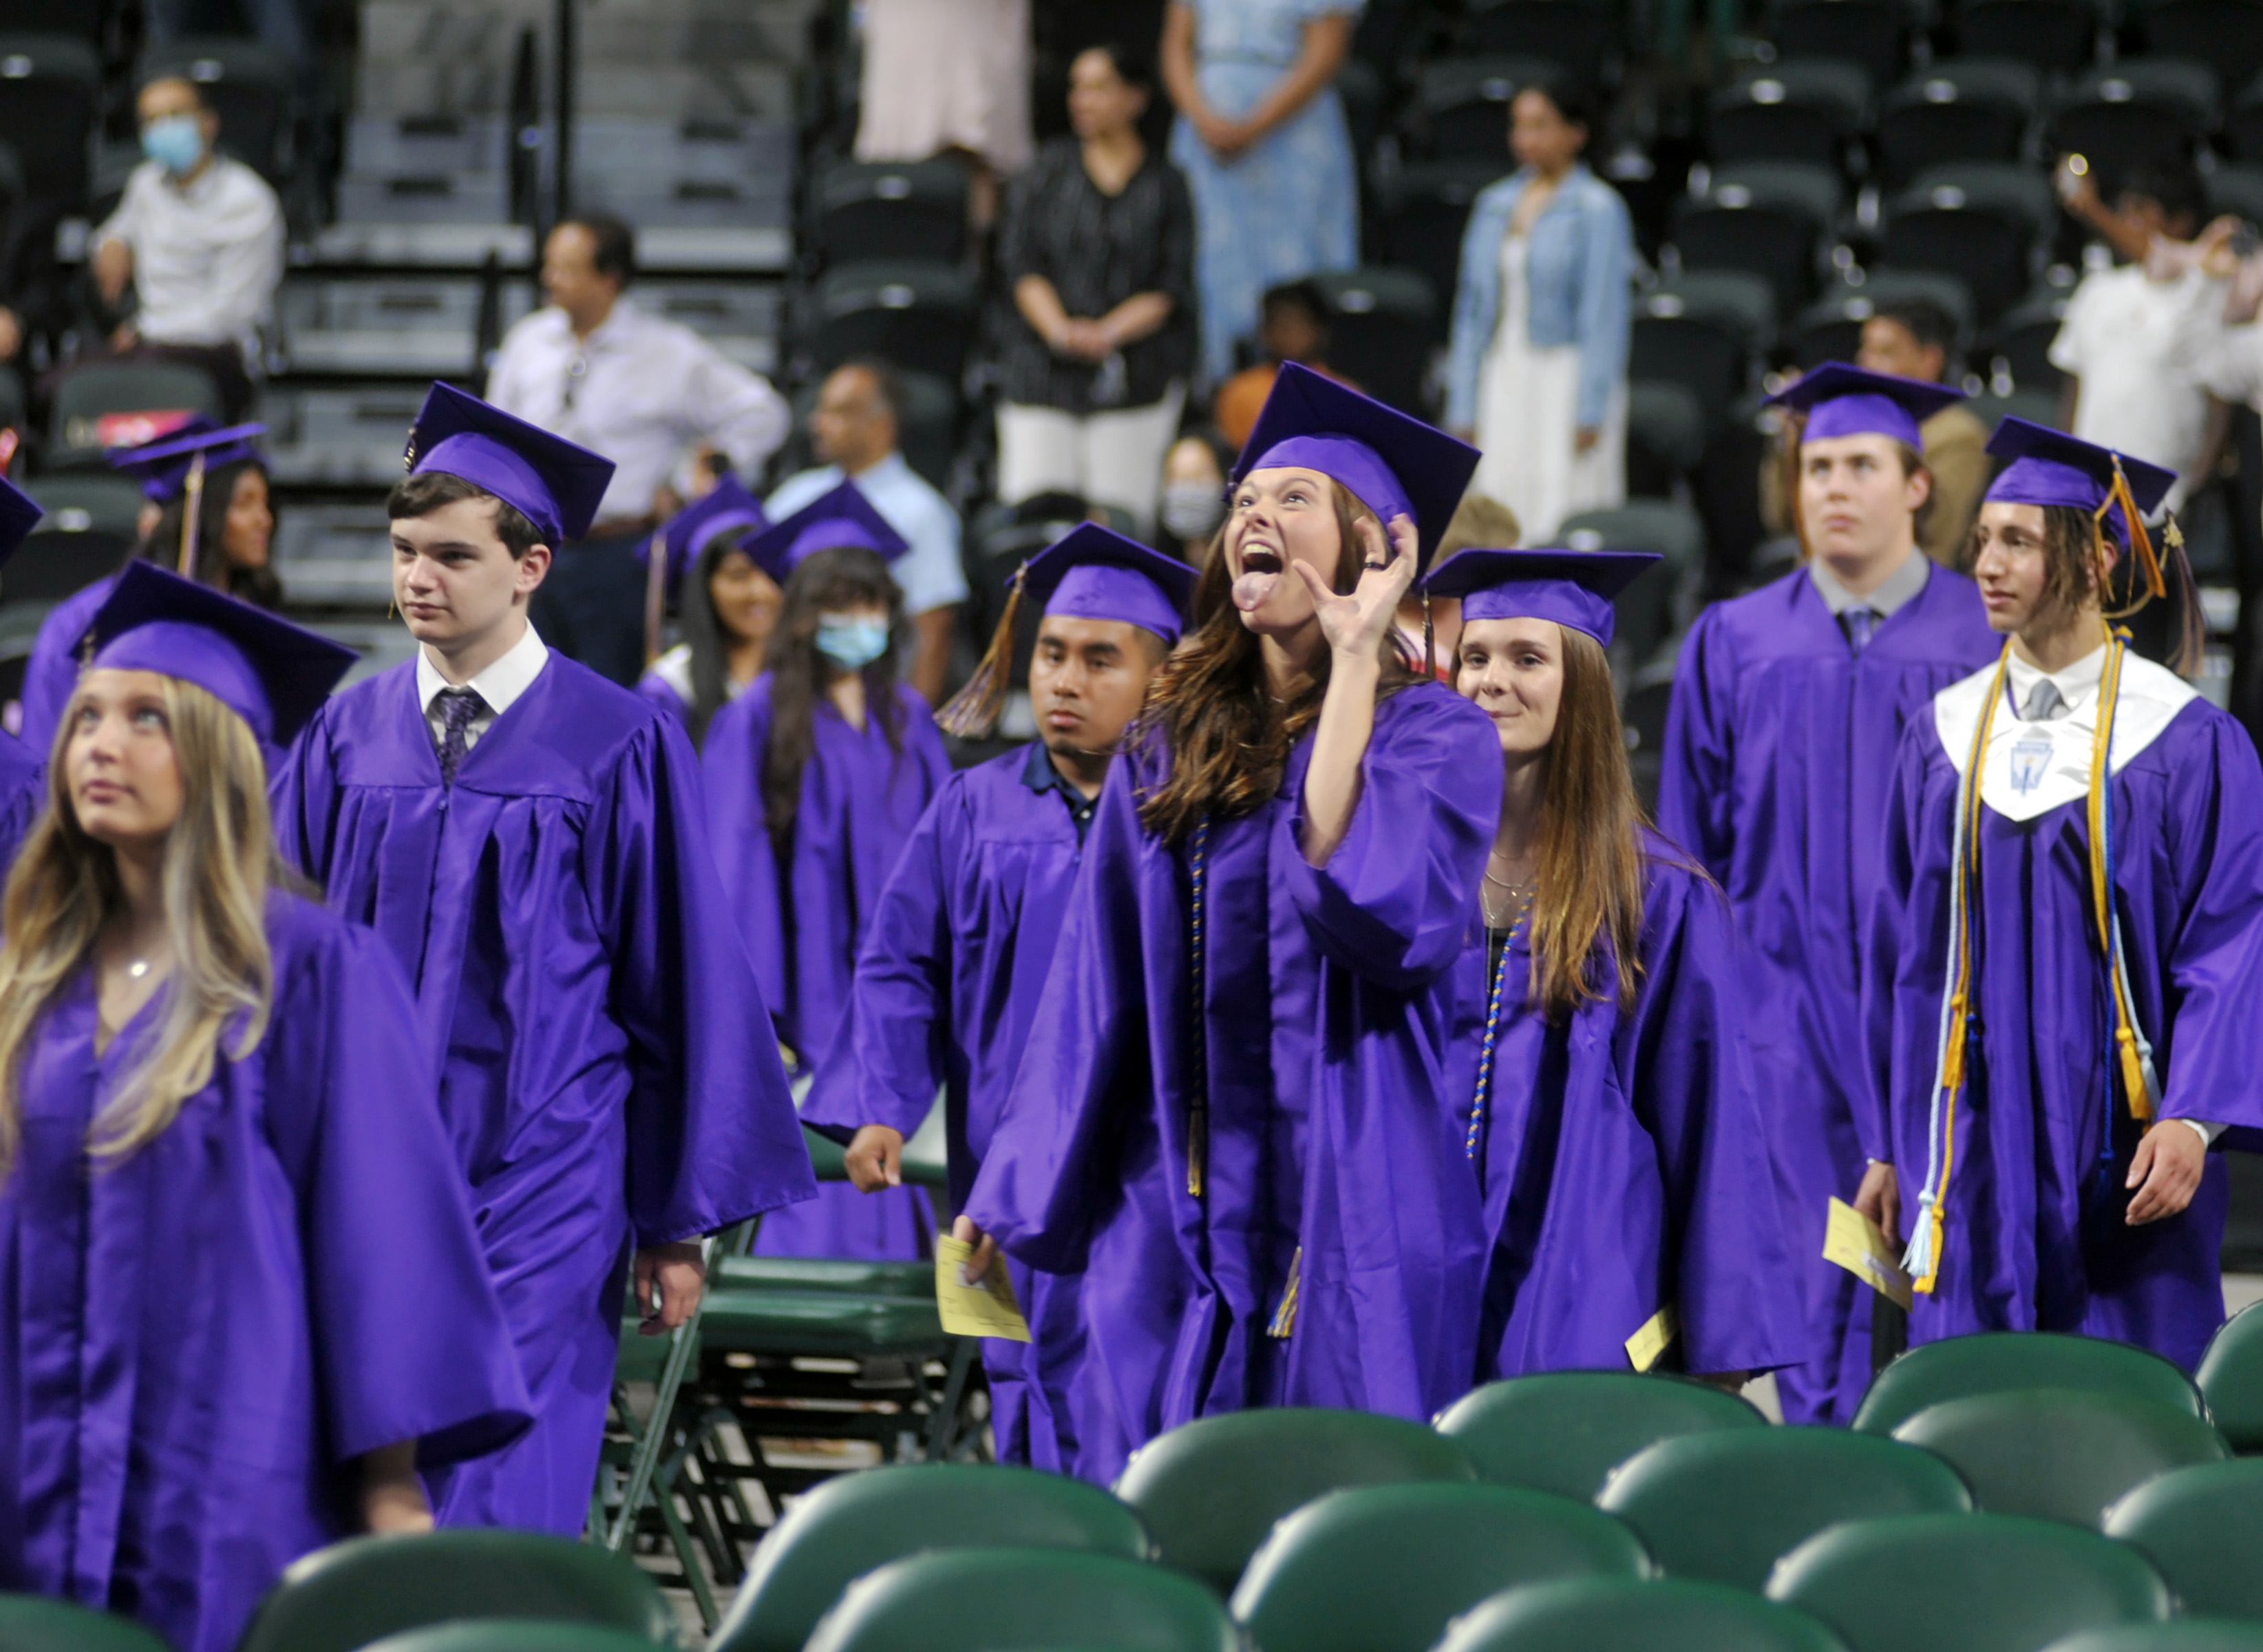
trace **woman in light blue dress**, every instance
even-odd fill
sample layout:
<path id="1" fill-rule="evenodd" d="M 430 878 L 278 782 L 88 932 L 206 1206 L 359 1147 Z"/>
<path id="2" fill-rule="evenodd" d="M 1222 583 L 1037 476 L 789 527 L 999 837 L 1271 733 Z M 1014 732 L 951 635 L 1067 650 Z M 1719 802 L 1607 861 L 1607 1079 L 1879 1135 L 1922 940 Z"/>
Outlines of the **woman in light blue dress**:
<path id="1" fill-rule="evenodd" d="M 1213 387 L 1232 371 L 1234 341 L 1255 330 L 1261 294 L 1267 286 L 1318 272 L 1348 269 L 1357 262 L 1357 173 L 1343 112 L 1332 82 L 1347 53 L 1362 0 L 1172 0 L 1167 14 L 1161 55 L 1165 83 L 1179 112 L 1169 151 L 1191 186 L 1197 223 L 1197 284 L 1201 302 L 1202 369 Z"/>

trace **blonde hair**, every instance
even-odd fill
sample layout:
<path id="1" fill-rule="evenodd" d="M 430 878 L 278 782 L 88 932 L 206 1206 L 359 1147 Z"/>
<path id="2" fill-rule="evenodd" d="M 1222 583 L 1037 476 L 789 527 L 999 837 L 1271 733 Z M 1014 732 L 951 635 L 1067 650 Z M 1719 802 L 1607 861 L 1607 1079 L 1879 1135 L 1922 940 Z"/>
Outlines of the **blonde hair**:
<path id="1" fill-rule="evenodd" d="M 120 1161 L 163 1134 L 187 1098 L 210 1083 L 228 1024 L 237 1025 L 229 1059 L 243 1061 L 262 1041 L 272 1007 L 273 974 L 265 918 L 268 889 L 290 881 L 276 856 L 261 750 L 245 721 L 200 686 L 163 677 L 163 703 L 183 784 L 182 810 L 166 841 L 159 879 L 173 961 L 162 1018 L 137 1043 L 133 1066 L 91 1123 L 87 1148 L 98 1163 Z M 83 832 L 70 799 L 65 759 L 81 698 L 76 693 L 49 755 L 47 805 L 6 880 L 0 974 L 0 1174 L 13 1165 L 20 1141 L 23 1065 L 40 1019 L 90 957 L 100 933 L 125 908 L 113 850 Z"/>

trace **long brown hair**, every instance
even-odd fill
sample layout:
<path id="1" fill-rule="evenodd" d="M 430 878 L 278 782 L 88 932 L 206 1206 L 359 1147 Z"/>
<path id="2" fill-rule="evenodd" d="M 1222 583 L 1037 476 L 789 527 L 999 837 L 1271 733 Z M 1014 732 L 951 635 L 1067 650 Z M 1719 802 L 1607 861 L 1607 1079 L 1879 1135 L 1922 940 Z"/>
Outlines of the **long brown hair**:
<path id="1" fill-rule="evenodd" d="M 1631 1010 L 1641 971 L 1639 944 L 1646 885 L 1641 836 L 1644 816 L 1631 779 L 1608 657 L 1602 647 L 1585 634 L 1560 626 L 1562 682 L 1554 732 L 1543 759 L 1536 894 L 1529 917 L 1530 1002 L 1550 1020 L 1562 1020 L 1588 1003 L 1615 995 L 1622 1010 Z"/>
<path id="2" fill-rule="evenodd" d="M 2072 506 L 2041 505 L 2044 560 L 2043 605 L 2070 614 L 2094 600 L 2109 624 L 2136 613 L 2150 603 L 2132 548 L 2112 535 L 2092 511 Z M 2166 583 L 2168 666 L 2187 675 L 2199 668 L 2204 640 L 2195 583 L 2180 540 L 2160 552 Z M 1978 525 L 1977 519 L 1965 553 L 1967 568 L 1977 562 Z"/>
<path id="3" fill-rule="evenodd" d="M 184 787 L 182 813 L 167 838 L 161 870 L 162 895 L 174 959 L 162 1018 L 141 1040 L 131 1069 L 90 1126 L 89 1149 L 98 1162 L 121 1160 L 156 1137 L 173 1121 L 184 1100 L 210 1083 L 227 1027 L 237 1027 L 229 1059 L 242 1061 L 261 1043 L 273 1004 L 273 967 L 265 924 L 267 893 L 293 883 L 276 856 L 260 746 L 244 720 L 201 687 L 167 677 L 163 701 Z M 65 761 L 75 718 L 66 714 L 49 756 L 47 805 L 6 880 L 0 969 L 0 1170 L 13 1163 L 20 1139 L 22 1068 L 33 1033 L 43 1014 L 89 959 L 104 926 L 124 909 L 114 851 L 83 831 L 70 798 Z"/>
<path id="4" fill-rule="evenodd" d="M 891 634 L 890 648 L 862 670 L 867 716 L 878 721 L 893 757 L 900 757 L 903 714 L 897 693 L 896 656 L 910 637 L 901 594 L 878 554 L 864 547 L 837 547 L 815 552 L 793 569 L 785 584 L 780 613 L 765 654 L 770 683 L 770 721 L 762 761 L 761 786 L 767 830 L 780 859 L 791 853 L 804 772 L 815 748 L 814 718 L 835 666 L 815 646 L 821 613 L 869 605 L 885 608 Z"/>
<path id="5" fill-rule="evenodd" d="M 257 459 L 244 459 L 212 468 L 205 482 L 199 510 L 193 578 L 258 608 L 278 611 L 283 605 L 284 591 L 272 566 L 271 540 L 269 563 L 256 567 L 235 563 L 227 555 L 224 542 L 234 490 L 239 479 L 249 470 L 266 477 L 265 468 Z M 184 492 L 168 501 L 148 534 L 137 544 L 132 557 L 155 562 L 173 572 L 177 565 L 188 497 Z"/>
<path id="6" fill-rule="evenodd" d="M 1286 704 L 1276 712 L 1267 685 L 1260 637 L 1244 626 L 1231 599 L 1232 577 L 1225 548 L 1231 517 L 1213 540 L 1194 595 L 1195 629 L 1157 671 L 1133 735 L 1160 735 L 1172 756 L 1171 773 L 1141 803 L 1141 822 L 1168 843 L 1182 843 L 1204 816 L 1231 817 L 1253 812 L 1279 793 L 1294 741 L 1318 718 L 1328 679 L 1328 656 L 1324 651 L 1318 670 L 1298 685 Z M 1330 481 L 1340 544 L 1332 586 L 1340 593 L 1356 587 L 1364 559 L 1358 525 L 1363 520 L 1382 525 L 1372 511 L 1343 487 Z M 1377 698 L 1385 698 L 1420 678 L 1393 648 L 1386 649 Z M 1298 577 L 1284 565 L 1280 578 Z"/>

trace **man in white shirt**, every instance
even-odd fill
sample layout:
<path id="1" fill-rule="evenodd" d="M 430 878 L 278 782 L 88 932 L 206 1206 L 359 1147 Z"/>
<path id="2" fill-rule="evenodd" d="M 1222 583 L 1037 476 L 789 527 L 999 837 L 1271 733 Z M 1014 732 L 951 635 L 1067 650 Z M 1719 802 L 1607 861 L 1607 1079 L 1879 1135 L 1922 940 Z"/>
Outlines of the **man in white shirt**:
<path id="1" fill-rule="evenodd" d="M 102 301 L 114 310 L 124 305 L 130 286 L 136 308 L 111 337 L 113 352 L 193 360 L 215 374 L 229 423 L 243 417 L 252 395 L 251 372 L 259 357 L 258 328 L 269 315 L 282 269 L 283 218 L 276 193 L 252 168 L 215 152 L 221 123 L 192 81 L 162 76 L 141 87 L 136 106 L 145 160 L 133 170 L 117 211 L 93 233 L 92 271 Z"/>
<path id="2" fill-rule="evenodd" d="M 789 431 L 790 410 L 770 383 L 731 361 L 690 330 L 645 312 L 624 293 L 634 273 L 634 234 L 625 223 L 598 214 L 560 223 L 546 244 L 541 278 L 547 304 L 514 326 L 503 340 L 488 377 L 488 402 L 611 460 L 617 468 L 588 535 L 563 550 L 536 598 L 533 622 L 560 651 L 627 687 L 643 671 L 643 576 L 633 550 L 676 505 L 670 482 L 685 459 L 726 460 L 741 476 L 754 479 Z"/>
<path id="3" fill-rule="evenodd" d="M 917 632 L 917 650 L 908 670 L 909 680 L 933 706 L 944 699 L 958 613 L 968 593 L 960 556 L 961 525 L 958 515 L 940 492 L 912 469 L 897 449 L 900 395 L 893 368 L 878 359 L 859 359 L 839 366 L 825 381 L 809 422 L 820 467 L 787 478 L 765 504 L 772 521 L 783 519 L 849 478 L 911 548 L 890 567 Z"/>

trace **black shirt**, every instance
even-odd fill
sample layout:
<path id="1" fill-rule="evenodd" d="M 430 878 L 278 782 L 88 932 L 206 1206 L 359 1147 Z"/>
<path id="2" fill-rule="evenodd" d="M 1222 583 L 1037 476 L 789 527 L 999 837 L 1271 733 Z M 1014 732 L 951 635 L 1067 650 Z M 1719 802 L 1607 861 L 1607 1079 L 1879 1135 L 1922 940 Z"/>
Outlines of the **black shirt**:
<path id="1" fill-rule="evenodd" d="M 1023 779 L 1031 790 L 1041 794 L 1048 791 L 1058 793 L 1069 811 L 1081 848 L 1098 805 L 1098 795 L 1089 798 L 1059 774 L 1042 741 L 1033 741 L 1029 747 L 1029 758 Z"/>

